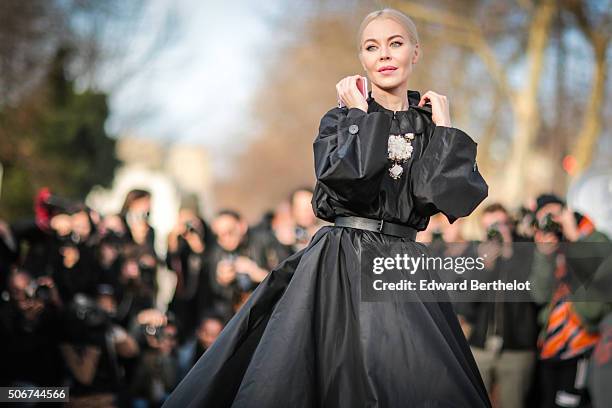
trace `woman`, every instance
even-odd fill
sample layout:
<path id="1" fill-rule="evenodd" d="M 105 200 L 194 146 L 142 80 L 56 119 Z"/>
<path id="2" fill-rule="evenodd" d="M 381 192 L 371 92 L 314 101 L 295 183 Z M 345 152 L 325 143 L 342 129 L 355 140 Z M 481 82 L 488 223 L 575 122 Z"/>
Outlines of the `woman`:
<path id="1" fill-rule="evenodd" d="M 322 119 L 314 147 L 317 182 L 312 203 L 318 217 L 336 223 L 319 230 L 306 248 L 283 262 L 270 273 L 170 397 L 164 407 L 314 407 L 487 407 L 491 405 L 450 303 L 403 301 L 361 302 L 361 258 L 367 250 L 381 251 L 399 245 L 406 254 L 417 256 L 425 247 L 414 242 L 416 231 L 426 229 L 429 216 L 442 211 L 451 221 L 468 214 L 487 196 L 487 186 L 475 167 L 476 144 L 463 132 L 450 126 L 447 98 L 430 91 L 421 95 L 408 89 L 408 79 L 420 54 L 416 30 L 411 19 L 396 11 L 387 9 L 367 15 L 360 28 L 359 57 L 374 89 L 366 100 L 357 88 L 358 75 L 345 78 L 336 85 L 340 101 L 347 107 L 331 109 Z"/>
<path id="2" fill-rule="evenodd" d="M 158 290 L 157 283 L 157 268 L 158 258 L 155 249 L 155 231 L 149 222 L 151 210 L 152 200 L 151 194 L 148 190 L 134 189 L 127 194 L 120 212 L 120 216 L 123 222 L 126 234 L 127 242 L 134 244 L 144 251 L 139 260 L 139 266 L 142 276 L 142 280 L 155 296 Z"/>
<path id="3" fill-rule="evenodd" d="M 123 221 L 127 231 L 129 240 L 138 245 L 143 247 L 147 247 L 154 254 L 154 246 L 155 236 L 153 228 L 149 225 L 149 220 L 151 208 L 151 194 L 148 190 L 134 189 L 127 194 L 120 212 L 120 216 Z"/>

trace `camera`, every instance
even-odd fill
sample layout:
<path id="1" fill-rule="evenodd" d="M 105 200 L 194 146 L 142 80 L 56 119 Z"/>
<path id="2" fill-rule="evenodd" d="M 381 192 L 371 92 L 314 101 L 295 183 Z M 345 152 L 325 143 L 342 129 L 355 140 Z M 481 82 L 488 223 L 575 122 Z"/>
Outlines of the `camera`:
<path id="1" fill-rule="evenodd" d="M 443 236 L 442 232 L 438 229 L 437 229 L 432 232 L 432 238 L 431 236 L 432 243 L 437 242 L 435 243 L 442 242 L 443 242 Z"/>
<path id="2" fill-rule="evenodd" d="M 253 283 L 249 275 L 245 272 L 236 270 L 236 276 L 235 280 L 236 284 L 240 291 L 246 292 L 252 289 Z M 223 261 L 232 263 L 233 265 L 238 256 L 234 254 L 227 254 L 223 259 Z"/>
<path id="3" fill-rule="evenodd" d="M 56 235 L 56 236 L 58 240 L 62 245 L 63 246 L 78 246 L 81 242 L 81 236 L 74 232 L 72 232 L 66 235 Z"/>
<path id="4" fill-rule="evenodd" d="M 304 227 L 298 226 L 295 229 L 295 233 L 296 241 L 299 243 L 307 243 L 309 240 L 309 236 L 308 231 Z"/>
<path id="5" fill-rule="evenodd" d="M 91 297 L 81 293 L 77 293 L 69 304 L 68 308 L 63 320 L 63 332 L 67 341 L 72 344 L 103 344 L 105 340 L 104 333 L 112 326 L 113 320 L 111 315 L 99 306 L 97 302 Z"/>
<path id="6" fill-rule="evenodd" d="M 73 344 L 103 344 L 104 340 L 104 334 L 110 326 L 112 322 L 111 316 L 107 312 L 100 308 L 94 299 L 81 293 L 77 293 L 74 297 L 68 308 L 64 318 L 64 327 L 63 331 L 66 336 L 66 340 Z"/>
<path id="7" fill-rule="evenodd" d="M 224 262 L 234 264 L 237 258 L 237 255 L 229 253 L 227 253 L 222 257 L 221 262 Z"/>
<path id="8" fill-rule="evenodd" d="M 145 335 L 153 337 L 158 341 L 162 340 L 164 337 L 164 327 L 166 326 L 157 326 L 146 324 L 142 326 L 142 329 Z"/>
<path id="9" fill-rule="evenodd" d="M 197 233 L 198 231 L 196 227 L 192 221 L 191 220 L 185 222 L 185 227 L 186 233 Z"/>
<path id="10" fill-rule="evenodd" d="M 553 215 L 550 213 L 542 217 L 538 222 L 537 228 L 542 232 L 555 234 L 560 240 L 563 236 L 563 231 L 561 225 L 553 220 Z"/>
<path id="11" fill-rule="evenodd" d="M 104 326 L 111 322 L 109 314 L 100 308 L 94 300 L 87 296 L 82 294 L 75 294 L 70 310 L 72 316 L 76 318 L 81 324 L 88 328 L 96 328 Z"/>
<path id="12" fill-rule="evenodd" d="M 252 287 L 252 282 L 249 275 L 245 273 L 240 272 L 236 272 L 236 281 L 237 285 L 241 291 L 245 292 L 249 291 Z"/>
<path id="13" fill-rule="evenodd" d="M 499 225 L 498 223 L 493 223 L 487 228 L 486 235 L 486 240 L 492 242 L 503 243 L 503 236 L 500 230 Z"/>
<path id="14" fill-rule="evenodd" d="M 25 294 L 27 298 L 32 299 L 39 299 L 45 302 L 51 298 L 51 289 L 46 285 L 39 285 L 36 281 L 32 281 L 25 289 Z"/>
<path id="15" fill-rule="evenodd" d="M 111 245 L 119 245 L 125 242 L 125 235 L 112 230 L 108 230 L 101 239 L 101 243 Z"/>

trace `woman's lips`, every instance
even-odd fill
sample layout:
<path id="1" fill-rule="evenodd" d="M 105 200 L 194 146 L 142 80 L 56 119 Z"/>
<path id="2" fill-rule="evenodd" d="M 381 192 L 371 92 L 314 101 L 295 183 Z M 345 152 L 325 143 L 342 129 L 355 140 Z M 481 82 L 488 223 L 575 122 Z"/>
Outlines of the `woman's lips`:
<path id="1" fill-rule="evenodd" d="M 398 69 L 394 67 L 384 67 L 380 69 L 379 70 L 378 72 L 383 75 L 391 75 Z"/>

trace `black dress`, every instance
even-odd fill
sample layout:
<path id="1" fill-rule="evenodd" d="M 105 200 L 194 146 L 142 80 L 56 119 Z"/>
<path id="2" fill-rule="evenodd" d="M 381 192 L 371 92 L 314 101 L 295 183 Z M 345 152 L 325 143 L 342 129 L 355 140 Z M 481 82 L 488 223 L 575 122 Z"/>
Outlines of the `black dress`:
<path id="1" fill-rule="evenodd" d="M 423 252 L 423 245 L 410 240 L 359 229 L 325 226 L 317 232 L 307 247 L 280 263 L 257 288 L 246 303 L 227 325 L 215 343 L 202 357 L 170 396 L 164 407 L 487 407 L 491 404 L 451 304 L 447 302 L 361 302 L 359 259 L 365 246 L 381 249 L 400 244 L 407 254 Z M 405 224 L 421 230 L 426 228 L 430 216 L 441 211 L 451 220 L 468 215 L 487 195 L 488 188 L 475 165 L 476 143 L 460 129 L 433 125 L 429 106 L 417 107 L 420 96 L 417 91 L 408 91 L 410 109 L 394 113 L 385 109 L 369 96 L 367 114 L 359 109 L 334 108 L 323 116 L 314 146 L 317 182 L 312 203 L 318 217 L 331 221 L 338 215 L 354 215 Z M 414 132 L 412 157 L 403 164 L 404 172 L 398 180 L 391 178 L 387 156 L 388 135 Z"/>

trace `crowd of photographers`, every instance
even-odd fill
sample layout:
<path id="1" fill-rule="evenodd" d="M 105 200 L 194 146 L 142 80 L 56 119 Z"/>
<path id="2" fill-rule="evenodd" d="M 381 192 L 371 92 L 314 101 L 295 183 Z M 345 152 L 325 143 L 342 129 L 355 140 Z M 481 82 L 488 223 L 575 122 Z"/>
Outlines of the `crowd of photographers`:
<path id="1" fill-rule="evenodd" d="M 215 340 L 221 330 L 271 268 L 306 245 L 318 227 L 311 205 L 312 192 L 307 188 L 294 191 L 289 198 L 254 226 L 249 227 L 240 214 L 231 210 L 222 210 L 208 223 L 199 215 L 197 202 L 188 199 L 181 205 L 176 225 L 169 234 L 167 252 L 163 257 L 154 250 L 155 232 L 149 222 L 151 194 L 143 190 L 130 191 L 119 214 L 102 216 L 81 204 L 68 202 L 42 189 L 35 200 L 35 218 L 10 224 L 0 221 L 0 343 L 0 385 L 17 387 L 38 386 L 68 386 L 70 391 L 70 407 L 158 407 L 197 360 Z M 157 270 L 163 266 L 176 275 L 176 289 L 169 305 L 157 305 L 158 282 Z"/>
<path id="2" fill-rule="evenodd" d="M 521 297 L 509 291 L 490 291 L 478 298 L 456 302 L 455 308 L 482 377 L 496 408 L 533 407 L 608 407 L 612 398 L 612 248 L 609 238 L 597 229 L 589 217 L 569 209 L 561 198 L 550 194 L 538 196 L 530 208 L 521 208 L 517 214 L 511 214 L 502 204 L 494 203 L 484 207 L 478 215 L 483 241 L 467 241 L 462 234 L 462 219 L 450 225 L 443 216 L 438 215 L 431 219 L 428 229 L 419 235 L 418 240 L 429 242 L 433 252 L 448 256 L 483 257 L 485 270 L 477 275 L 478 279 L 528 280 L 532 286 L 527 297 Z"/>
<path id="3" fill-rule="evenodd" d="M 163 257 L 154 250 L 155 232 L 149 222 L 151 194 L 143 190 L 130 191 L 119 214 L 102 216 L 81 204 L 69 203 L 43 189 L 36 198 L 34 219 L 8 224 L 0 221 L 0 356 L 0 384 L 4 386 L 69 386 L 70 405 L 80 407 L 158 407 L 217 337 L 225 325 L 274 266 L 307 245 L 319 226 L 311 207 L 312 191 L 305 187 L 297 190 L 255 226 L 249 226 L 237 211 L 220 210 L 208 223 L 199 215 L 197 202 L 188 200 L 181 205 L 175 226 L 167 238 L 167 250 Z M 571 258 L 564 243 L 585 242 L 610 242 L 585 215 L 570 211 L 560 197 L 542 194 L 530 208 L 523 208 L 514 216 L 500 204 L 489 204 L 479 214 L 483 241 L 467 241 L 463 236 L 463 219 L 449 224 L 441 214 L 432 218 L 426 231 L 420 233 L 417 240 L 429 243 L 431 251 L 450 256 L 478 256 L 486 253 L 485 269 L 509 276 L 527 276 L 534 285 L 529 302 L 504 299 L 455 303 L 456 310 L 483 379 L 496 407 L 604 407 L 612 398 L 609 394 L 612 346 L 612 305 L 604 299 L 577 299 L 567 275 Z M 157 305 L 157 270 L 162 266 L 176 275 L 174 296 L 168 305 Z M 524 243 L 532 250 L 519 252 L 515 243 Z M 595 274 L 597 265 L 590 263 L 585 274 Z"/>

